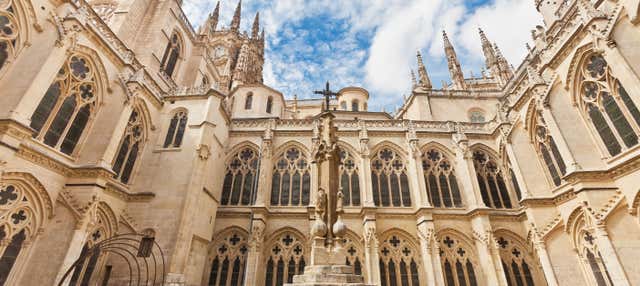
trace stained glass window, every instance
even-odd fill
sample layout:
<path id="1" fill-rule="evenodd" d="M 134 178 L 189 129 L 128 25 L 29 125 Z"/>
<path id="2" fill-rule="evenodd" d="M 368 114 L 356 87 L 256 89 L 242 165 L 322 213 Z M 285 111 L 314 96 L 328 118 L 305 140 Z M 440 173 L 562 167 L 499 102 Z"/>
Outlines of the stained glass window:
<path id="1" fill-rule="evenodd" d="M 474 266 L 476 259 L 473 252 L 470 252 L 473 248 L 466 243 L 464 243 L 454 236 L 444 235 L 440 240 L 440 258 L 445 280 L 447 286 L 476 286 L 477 284 Z"/>
<path id="2" fill-rule="evenodd" d="M 161 62 L 161 68 L 167 76 L 171 77 L 173 74 L 177 65 L 177 62 L 180 57 L 181 48 L 181 44 L 179 36 L 174 32 L 170 38 L 170 40 L 166 47 L 165 52 L 163 58 Z"/>
<path id="3" fill-rule="evenodd" d="M 17 20 L 14 12 L 15 10 L 11 1 L 2 1 L 0 4 L 0 71 L 4 68 L 9 59 L 13 58 L 15 55 L 16 45 L 19 39 L 19 33 L 18 20 Z"/>
<path id="4" fill-rule="evenodd" d="M 33 136 L 46 144 L 66 154 L 71 155 L 80 139 L 96 107 L 96 95 L 97 87 L 95 79 L 95 70 L 92 63 L 85 57 L 78 55 L 72 55 L 63 65 L 33 113 L 30 125 L 36 132 Z"/>
<path id="5" fill-rule="evenodd" d="M 253 149 L 248 147 L 242 149 L 233 156 L 231 158 L 227 165 L 227 169 L 223 184 L 221 200 L 221 205 L 250 205 L 254 203 L 254 199 L 257 186 L 257 175 L 259 160 L 257 152 Z"/>
<path id="6" fill-rule="evenodd" d="M 210 258 L 212 260 L 209 275 L 209 280 L 207 285 L 212 286 L 240 286 L 243 278 L 249 247 L 246 235 L 237 231 L 233 231 L 222 236 L 222 239 L 214 243 L 214 247 L 212 248 L 213 254 Z"/>
<path id="7" fill-rule="evenodd" d="M 500 257 L 502 261 L 503 268 L 505 276 L 509 285 L 520 286 L 535 286 L 535 281 L 540 281 L 540 284 L 544 284 L 542 274 L 535 272 L 536 277 L 529 267 L 528 261 L 532 263 L 534 262 L 534 258 L 527 249 L 524 244 L 507 236 L 500 235 L 497 239 L 497 243 Z"/>
<path id="8" fill-rule="evenodd" d="M 340 175 L 339 186 L 342 190 L 344 196 L 343 199 L 345 206 L 360 206 L 360 198 L 359 175 L 358 176 L 359 169 L 355 162 L 354 158 L 350 153 L 345 150 L 341 150 L 340 155 L 340 168 L 339 166 Z"/>
<path id="9" fill-rule="evenodd" d="M 267 252 L 266 254 L 267 258 L 266 268 L 265 286 L 281 286 L 285 283 L 291 283 L 295 275 L 304 274 L 304 267 L 306 264 L 304 243 L 296 236 L 290 233 L 284 233 L 277 238 L 270 246 L 266 248 Z"/>
<path id="10" fill-rule="evenodd" d="M 420 258 L 413 245 L 406 238 L 399 234 L 391 234 L 384 239 L 380 245 L 379 250 L 380 261 L 379 262 L 381 285 L 412 286 L 420 286 L 419 275 L 419 270 L 416 260 Z"/>
<path id="11" fill-rule="evenodd" d="M 560 154 L 556 144 L 552 136 L 549 134 L 547 126 L 541 112 L 537 112 L 536 121 L 537 126 L 535 131 L 536 137 L 536 143 L 537 149 L 555 186 L 559 186 L 562 182 L 562 176 L 566 174 L 566 166 Z"/>
<path id="12" fill-rule="evenodd" d="M 297 147 L 291 147 L 286 150 L 275 162 L 272 180 L 271 201 L 271 205 L 278 206 L 305 206 L 309 204 L 310 180 L 310 165 L 305 155 Z"/>
<path id="13" fill-rule="evenodd" d="M 175 148 L 180 147 L 182 142 L 188 118 L 186 112 L 181 111 L 175 114 L 172 118 L 169 125 L 163 146 L 165 148 L 173 147 Z"/>
<path id="14" fill-rule="evenodd" d="M 622 152 L 623 148 L 627 149 L 638 144 L 638 130 L 640 130 L 640 113 L 628 93 L 617 79 L 612 75 L 610 67 L 604 58 L 601 54 L 591 54 L 585 59 L 583 64 L 580 69 L 579 80 L 579 91 L 581 95 L 582 103 L 585 111 L 588 115 L 595 130 L 598 134 L 610 155 L 615 156 Z"/>
<path id="15" fill-rule="evenodd" d="M 378 151 L 371 161 L 371 168 L 372 172 L 371 176 L 373 189 L 374 202 L 376 206 L 388 207 L 392 205 L 397 206 L 411 207 L 411 200 L 408 179 L 406 172 L 405 159 L 400 156 L 394 151 L 387 148 Z"/>
<path id="16" fill-rule="evenodd" d="M 422 160 L 423 172 L 425 183 L 427 187 L 427 193 L 429 200 L 434 207 L 462 207 L 462 203 L 461 196 L 454 170 L 448 159 L 439 151 L 435 149 L 431 149 L 423 153 Z"/>
<path id="17" fill-rule="evenodd" d="M 484 151 L 478 150 L 473 153 L 473 160 L 477 178 L 484 204 L 488 207 L 495 208 L 512 208 L 512 205 L 509 193 L 509 188 L 503 178 L 502 166 L 498 165 L 497 161 Z"/>
<path id="18" fill-rule="evenodd" d="M 120 147 L 119 148 L 113 166 L 113 170 L 116 174 L 114 177 L 118 179 L 125 184 L 129 183 L 133 170 L 143 143 L 144 130 L 144 126 L 141 113 L 136 108 L 131 114 L 124 132 Z"/>

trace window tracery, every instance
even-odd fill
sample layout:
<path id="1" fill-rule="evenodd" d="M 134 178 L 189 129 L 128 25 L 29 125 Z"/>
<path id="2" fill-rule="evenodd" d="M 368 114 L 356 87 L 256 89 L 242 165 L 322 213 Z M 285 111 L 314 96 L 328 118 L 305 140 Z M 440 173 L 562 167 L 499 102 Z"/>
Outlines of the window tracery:
<path id="1" fill-rule="evenodd" d="M 478 274 L 475 269 L 479 269 L 476 258 L 472 249 L 474 249 L 453 235 L 445 235 L 439 240 L 440 256 L 445 282 L 447 286 L 478 286 Z"/>
<path id="2" fill-rule="evenodd" d="M 379 248 L 380 252 L 379 254 L 380 258 L 379 262 L 381 286 L 420 286 L 420 272 L 419 255 L 416 251 L 415 247 L 404 236 L 396 234 L 392 234 L 382 241 Z"/>
<path id="3" fill-rule="evenodd" d="M 558 187 L 562 182 L 562 176 L 564 176 L 566 172 L 566 166 L 562 158 L 553 137 L 549 133 L 546 123 L 541 113 L 538 111 L 536 119 L 536 127 L 535 131 L 536 141 L 536 149 L 539 153 L 544 164 L 554 184 Z"/>
<path id="4" fill-rule="evenodd" d="M 537 278 L 540 276 L 537 272 L 538 267 L 534 264 L 536 263 L 530 252 L 519 242 L 509 237 L 510 236 L 499 235 L 497 241 L 499 253 L 505 276 L 509 285 L 527 286 L 544 285 L 543 279 Z"/>
<path id="5" fill-rule="evenodd" d="M 364 260 L 361 244 L 360 244 L 354 239 L 348 236 L 343 240 L 343 247 L 346 251 L 347 255 L 345 264 L 349 266 L 353 266 L 354 272 L 357 275 L 364 275 L 365 268 L 362 264 Z"/>
<path id="6" fill-rule="evenodd" d="M 587 275 L 587 280 L 591 281 L 593 285 L 602 286 L 613 286 L 613 283 L 606 265 L 599 250 L 599 247 L 597 239 L 594 235 L 595 231 L 593 227 L 586 222 L 583 214 L 580 219 L 578 219 L 572 229 L 573 239 L 574 244 L 578 250 L 578 254 Z"/>
<path id="7" fill-rule="evenodd" d="M 406 174 L 406 169 L 405 160 L 394 151 L 388 148 L 383 148 L 375 155 L 371 161 L 371 174 L 373 195 L 375 205 L 386 207 L 391 205 L 409 207 L 411 206 L 411 201 L 408 178 Z"/>
<path id="8" fill-rule="evenodd" d="M 272 180 L 271 203 L 272 206 L 305 206 L 309 204 L 310 182 L 310 165 L 306 157 L 298 147 L 289 147 L 276 161 L 274 168 Z"/>
<path id="9" fill-rule="evenodd" d="M 168 44 L 165 50 L 165 52 L 161 62 L 161 69 L 167 76 L 172 77 L 175 70 L 177 66 L 177 62 L 181 55 L 181 46 L 182 44 L 180 38 L 175 31 L 171 36 Z"/>
<path id="10" fill-rule="evenodd" d="M 95 111 L 97 98 L 97 86 L 95 78 L 95 69 L 93 63 L 88 59 L 80 55 L 75 54 L 70 57 L 65 62 L 32 115 L 30 127 L 36 131 L 34 137 L 48 145 L 68 155 L 72 154 Z"/>
<path id="11" fill-rule="evenodd" d="M 486 120 L 484 112 L 481 110 L 475 109 L 470 111 L 469 112 L 469 118 L 470 122 L 475 123 L 484 123 Z"/>
<path id="12" fill-rule="evenodd" d="M 453 167 L 445 156 L 441 152 L 436 149 L 431 149 L 423 153 L 422 158 L 424 180 L 427 188 L 427 193 L 430 203 L 435 207 L 462 207 L 462 202 L 461 195 Z"/>
<path id="13" fill-rule="evenodd" d="M 165 148 L 173 147 L 176 148 L 181 146 L 188 118 L 187 113 L 183 111 L 175 113 L 171 120 L 169 126 L 165 140 L 163 146 Z"/>
<path id="14" fill-rule="evenodd" d="M 215 254 L 211 259 L 211 268 L 209 273 L 208 286 L 235 286 L 244 285 L 244 276 L 246 265 L 246 261 L 249 248 L 246 235 L 238 231 L 233 231 L 227 235 L 221 240 L 213 246 L 212 250 Z"/>
<path id="15" fill-rule="evenodd" d="M 17 185 L 9 184 L 2 184 L 0 187 L 0 266 L 0 285 L 4 285 L 23 247 L 23 244 L 29 235 L 36 231 L 34 223 L 35 212 L 27 195 L 24 189 Z"/>
<path id="16" fill-rule="evenodd" d="M 640 131 L 640 112 L 627 92 L 618 79 L 614 77 L 608 64 L 601 54 L 594 53 L 586 57 L 579 71 L 578 89 L 584 111 L 590 120 L 592 125 L 611 157 L 620 154 L 623 150 L 638 144 L 638 135 Z"/>
<path id="17" fill-rule="evenodd" d="M 95 245 L 110 237 L 112 232 L 107 225 L 108 218 L 102 209 L 100 207 L 96 213 L 95 225 L 89 233 L 87 240 L 82 249 L 79 258 L 81 262 L 78 266 L 75 267 L 72 275 L 71 276 L 69 286 L 74 286 L 81 285 L 79 286 L 89 285 L 92 279 L 93 274 L 99 272 L 97 268 L 99 267 L 101 258 L 101 253 L 100 249 L 97 249 L 90 251 Z M 106 260 L 103 257 L 102 260 Z"/>
<path id="18" fill-rule="evenodd" d="M 504 179 L 504 173 L 501 167 L 494 158 L 482 150 L 478 150 L 473 152 L 473 159 L 481 194 L 484 203 L 487 207 L 496 208 L 513 208 L 509 194 L 509 189 L 505 180 Z"/>
<path id="19" fill-rule="evenodd" d="M 345 206 L 359 206 L 360 204 L 359 170 L 352 155 L 348 152 L 343 149 L 340 153 L 340 157 L 341 163 L 339 167 L 340 177 L 339 186 L 342 190 L 344 196 L 343 201 Z"/>
<path id="20" fill-rule="evenodd" d="M 227 171 L 224 179 L 221 200 L 221 205 L 252 205 L 255 203 L 256 195 L 256 186 L 258 178 L 257 174 L 258 170 L 259 160 L 257 152 L 253 149 L 248 147 L 243 149 L 234 155 L 227 165 Z"/>
<path id="21" fill-rule="evenodd" d="M 6 63 L 15 56 L 17 45 L 19 38 L 19 23 L 15 14 L 15 8 L 11 0 L 0 1 L 0 70 L 2 70 Z"/>
<path id="22" fill-rule="evenodd" d="M 135 164 L 144 144 L 143 140 L 144 134 L 144 125 L 141 112 L 135 108 L 132 112 L 127 124 L 116 158 L 113 165 L 113 171 L 116 173 L 115 178 L 126 184 L 129 183 Z"/>
<path id="23" fill-rule="evenodd" d="M 294 274 L 295 275 L 303 274 L 307 259 L 305 257 L 305 249 L 304 242 L 297 237 L 297 236 L 290 233 L 283 233 L 267 250 L 265 266 L 266 264 L 265 286 L 280 286 L 286 283 L 292 283 Z"/>

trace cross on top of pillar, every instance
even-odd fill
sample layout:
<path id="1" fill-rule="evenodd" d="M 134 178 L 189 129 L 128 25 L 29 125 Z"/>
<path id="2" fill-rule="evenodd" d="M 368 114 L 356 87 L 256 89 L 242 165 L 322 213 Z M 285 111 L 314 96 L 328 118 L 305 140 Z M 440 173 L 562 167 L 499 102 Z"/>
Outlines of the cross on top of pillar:
<path id="1" fill-rule="evenodd" d="M 514 248 L 512 252 L 512 253 L 516 258 L 520 258 L 519 257 L 521 253 L 517 248 Z"/>
<path id="2" fill-rule="evenodd" d="M 336 96 L 337 98 L 338 93 L 334 92 L 331 91 L 329 82 L 327 80 L 325 89 L 320 91 L 314 91 L 314 94 L 324 95 L 325 99 L 324 111 L 329 111 L 330 98 L 334 96 Z"/>

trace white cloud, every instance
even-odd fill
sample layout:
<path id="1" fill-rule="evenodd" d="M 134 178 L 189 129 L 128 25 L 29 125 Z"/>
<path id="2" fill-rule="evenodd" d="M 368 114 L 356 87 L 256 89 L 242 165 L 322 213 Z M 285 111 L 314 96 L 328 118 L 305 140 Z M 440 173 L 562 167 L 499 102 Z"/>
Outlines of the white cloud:
<path id="1" fill-rule="evenodd" d="M 477 27 L 482 27 L 490 40 L 497 42 L 504 54 L 514 65 L 518 65 L 526 51 L 523 44 L 529 40 L 529 29 L 541 22 L 531 0 L 489 0 L 484 4 L 470 8 L 461 0 L 355 0 L 345 1 L 311 0 L 279 0 L 275 1 L 243 0 L 242 29 L 249 30 L 255 11 L 260 11 L 262 24 L 266 31 L 268 40 L 264 73 L 265 82 L 284 93 L 289 98 L 296 92 L 303 97 L 319 87 L 320 82 L 316 82 L 304 75 L 330 74 L 338 85 L 362 85 L 372 93 L 370 106 L 379 109 L 382 105 L 401 104 L 402 94 L 409 92 L 409 68 L 415 68 L 415 51 L 421 49 L 433 81 L 438 87 L 440 80 L 448 80 L 448 72 L 443 54 L 441 29 L 446 29 L 456 49 L 464 70 L 475 69 L 477 73 L 484 60 L 477 31 Z M 300 30 L 291 30 L 292 25 L 312 17 L 329 17 L 342 20 L 344 27 L 335 27 L 347 31 L 346 36 L 334 39 L 329 42 L 312 45 L 301 40 L 291 41 Z M 197 26 L 202 23 L 216 3 L 210 0 L 185 0 L 183 6 L 192 23 Z M 221 5 L 220 26 L 227 26 L 238 1 L 223 1 Z M 356 36 L 371 36 L 371 47 L 359 47 Z M 300 55 L 324 55 L 323 59 L 311 62 L 305 57 L 293 56 Z M 314 27 L 308 27 L 307 33 L 314 33 Z"/>

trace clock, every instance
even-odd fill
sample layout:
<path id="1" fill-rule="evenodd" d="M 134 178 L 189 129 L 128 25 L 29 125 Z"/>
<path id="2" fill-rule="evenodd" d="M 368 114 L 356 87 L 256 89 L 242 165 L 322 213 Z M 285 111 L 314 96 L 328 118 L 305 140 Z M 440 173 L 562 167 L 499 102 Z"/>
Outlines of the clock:
<path id="1" fill-rule="evenodd" d="M 213 54 L 214 58 L 221 58 L 227 56 L 227 48 L 222 45 L 218 45 L 213 48 Z"/>

